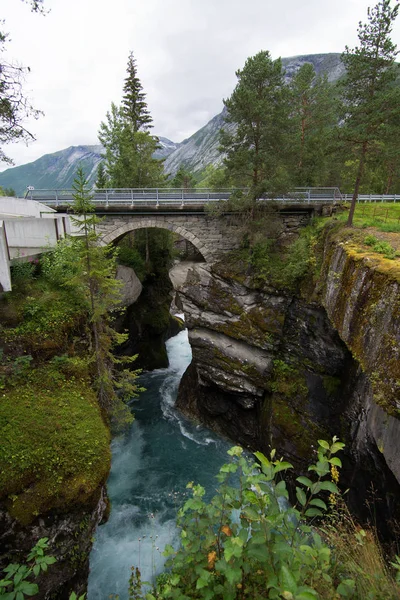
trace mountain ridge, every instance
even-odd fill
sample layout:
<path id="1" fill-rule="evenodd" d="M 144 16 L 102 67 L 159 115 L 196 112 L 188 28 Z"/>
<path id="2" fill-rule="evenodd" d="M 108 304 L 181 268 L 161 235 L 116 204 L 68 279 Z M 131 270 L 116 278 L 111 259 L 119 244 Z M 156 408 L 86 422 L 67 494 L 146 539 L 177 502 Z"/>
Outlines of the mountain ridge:
<path id="1" fill-rule="evenodd" d="M 94 144 L 72 146 L 54 153 L 45 155 L 33 162 L 6 170 L 0 173 L 0 186 L 14 189 L 18 195 L 22 195 L 28 185 L 32 185 L 36 188 L 70 188 L 75 177 L 78 164 L 82 167 L 88 178 L 90 185 L 94 183 L 98 165 L 102 159 L 102 146 Z M 191 136 L 179 143 L 172 142 L 169 138 L 159 137 L 161 147 L 155 154 L 156 158 L 165 159 L 164 169 L 167 174 L 174 175 L 181 164 L 195 173 L 199 173 L 210 164 L 220 165 L 224 157 L 219 153 L 219 131 L 224 125 L 225 108 Z M 345 74 L 345 68 L 340 59 L 341 53 L 321 53 L 319 54 L 308 54 L 282 58 L 282 64 L 285 71 L 286 81 L 290 80 L 303 64 L 312 63 L 317 75 L 327 75 L 329 81 L 333 83 L 339 80 Z M 232 128 L 233 124 L 226 127 Z"/>

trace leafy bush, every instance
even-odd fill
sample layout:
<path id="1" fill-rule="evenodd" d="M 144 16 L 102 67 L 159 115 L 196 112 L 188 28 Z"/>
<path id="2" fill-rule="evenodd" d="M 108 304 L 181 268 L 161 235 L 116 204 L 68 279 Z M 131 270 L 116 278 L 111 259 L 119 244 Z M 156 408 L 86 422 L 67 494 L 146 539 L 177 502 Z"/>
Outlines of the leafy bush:
<path id="1" fill-rule="evenodd" d="M 317 462 L 308 468 L 315 478 L 298 477 L 296 491 L 297 503 L 293 508 L 287 505 L 288 494 L 285 483 L 279 475 L 292 467 L 289 463 L 276 459 L 274 450 L 269 458 L 257 452 L 258 465 L 246 458 L 241 448 L 235 447 L 228 452 L 232 458 L 232 462 L 223 466 L 218 476 L 220 487 L 218 493 L 208 504 L 203 501 L 205 490 L 200 485 L 188 484 L 192 496 L 178 513 L 178 526 L 181 531 L 181 547 L 176 551 L 168 545 L 164 554 L 169 557 L 167 564 L 167 577 L 159 578 L 152 592 L 145 595 L 146 600 L 179 599 L 229 600 L 242 599 L 284 598 L 288 600 L 314 600 L 318 598 L 350 598 L 355 586 L 355 582 L 337 567 L 333 551 L 314 527 L 327 509 L 327 500 L 320 498 L 321 494 L 330 497 L 332 504 L 338 492 L 336 483 L 341 462 L 335 454 L 345 446 L 333 437 L 332 444 L 320 439 L 317 454 Z M 238 487 L 230 483 L 232 476 L 240 481 Z M 136 585 L 134 598 L 141 598 Z"/>

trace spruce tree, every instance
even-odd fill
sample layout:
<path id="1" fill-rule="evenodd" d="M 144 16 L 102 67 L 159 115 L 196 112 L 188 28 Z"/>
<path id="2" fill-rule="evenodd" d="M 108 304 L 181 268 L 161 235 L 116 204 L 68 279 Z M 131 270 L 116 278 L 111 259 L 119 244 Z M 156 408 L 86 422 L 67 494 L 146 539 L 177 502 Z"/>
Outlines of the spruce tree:
<path id="1" fill-rule="evenodd" d="M 101 161 L 98 167 L 97 171 L 97 175 L 95 184 L 95 188 L 99 190 L 107 189 L 108 185 L 108 179 L 105 167 L 104 161 Z"/>
<path id="2" fill-rule="evenodd" d="M 101 123 L 99 133 L 99 139 L 105 150 L 106 170 L 110 180 L 110 186 L 117 188 L 126 188 L 155 187 L 165 184 L 162 161 L 158 160 L 153 157 L 158 147 L 158 139 L 150 134 L 148 130 L 152 125 L 152 120 L 144 100 L 144 94 L 136 72 L 136 65 L 131 52 L 128 62 L 128 75 L 125 81 L 122 102 L 120 107 L 112 103 L 111 108 L 106 117 L 106 121 Z"/>
<path id="3" fill-rule="evenodd" d="M 100 219 L 96 216 L 91 190 L 82 169 L 79 168 L 73 184 L 73 210 L 77 217 L 71 217 L 80 234 L 81 240 L 77 245 L 78 255 L 78 265 L 77 274 L 70 283 L 82 289 L 87 300 L 89 339 L 89 362 L 92 366 L 92 371 L 100 405 L 107 415 L 120 427 L 131 420 L 129 410 L 122 404 L 119 396 L 132 398 L 141 389 L 136 386 L 137 371 L 120 370 L 117 374 L 114 368 L 115 363 L 128 363 L 136 359 L 127 357 L 122 360 L 116 359 L 112 353 L 112 346 L 126 340 L 125 334 L 119 334 L 113 329 L 111 312 L 120 305 L 120 284 L 115 278 L 116 262 L 114 250 L 102 246 L 95 228 Z M 116 387 L 119 391 L 119 395 L 115 392 Z"/>
<path id="4" fill-rule="evenodd" d="M 134 132 L 141 130 L 146 131 L 152 127 L 152 118 L 148 110 L 142 86 L 137 74 L 136 62 L 131 51 L 128 58 L 127 73 L 123 89 L 122 107 L 122 113 Z"/>
<path id="5" fill-rule="evenodd" d="M 358 33 L 359 45 L 353 49 L 346 48 L 341 57 L 347 71 L 342 84 L 343 94 L 343 111 L 340 135 L 346 146 L 352 148 L 357 164 L 357 170 L 352 201 L 347 224 L 352 225 L 354 211 L 367 157 L 385 137 L 389 125 L 400 106 L 400 90 L 394 85 L 398 71 L 395 65 L 395 59 L 398 52 L 390 37 L 393 23 L 398 13 L 399 3 L 392 8 L 389 0 L 381 0 L 375 7 L 368 9 L 368 22 L 359 24 Z"/>

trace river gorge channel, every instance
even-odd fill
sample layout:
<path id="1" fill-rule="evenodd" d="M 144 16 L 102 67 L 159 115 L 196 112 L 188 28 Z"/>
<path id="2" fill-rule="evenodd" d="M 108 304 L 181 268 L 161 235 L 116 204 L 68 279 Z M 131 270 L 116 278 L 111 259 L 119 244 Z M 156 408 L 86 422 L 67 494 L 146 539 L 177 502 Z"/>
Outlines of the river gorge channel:
<path id="1" fill-rule="evenodd" d="M 148 581 L 162 570 L 163 561 L 162 552 L 165 546 L 178 541 L 175 523 L 176 512 L 184 500 L 186 492 L 186 484 L 192 480 L 204 486 L 210 495 L 216 487 L 216 476 L 220 467 L 228 458 L 226 452 L 231 444 L 205 428 L 190 424 L 174 407 L 180 380 L 191 359 L 191 352 L 186 329 L 166 342 L 170 367 L 143 374 L 140 382 L 147 390 L 131 403 L 136 418 L 128 433 L 112 441 L 112 466 L 108 484 L 108 492 L 111 502 L 111 514 L 107 523 L 98 527 L 90 561 L 88 600 L 106 600 L 112 594 L 119 594 L 120 600 L 128 599 L 128 581 L 132 564 L 140 568 L 143 580 Z"/>

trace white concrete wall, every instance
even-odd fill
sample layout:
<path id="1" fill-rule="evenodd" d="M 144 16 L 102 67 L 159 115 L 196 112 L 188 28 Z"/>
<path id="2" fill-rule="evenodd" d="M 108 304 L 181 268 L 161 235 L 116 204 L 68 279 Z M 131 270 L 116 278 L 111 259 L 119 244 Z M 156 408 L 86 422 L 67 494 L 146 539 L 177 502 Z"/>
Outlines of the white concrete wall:
<path id="1" fill-rule="evenodd" d="M 42 213 L 48 213 L 55 214 L 55 210 L 39 202 L 27 199 L 22 199 L 10 197 L 4 197 L 0 196 L 0 216 L 5 218 L 7 217 L 30 216 L 38 218 L 42 217 Z"/>
<path id="2" fill-rule="evenodd" d="M 6 240 L 5 236 L 4 227 L 4 222 L 0 220 L 0 284 L 3 292 L 11 290 L 11 278 Z"/>
<path id="3" fill-rule="evenodd" d="M 48 250 L 55 245 L 57 241 L 60 237 L 64 237 L 62 217 L 54 219 L 38 219 L 32 218 L 10 219 L 5 221 L 6 240 L 7 240 L 11 260 L 15 258 L 19 258 L 39 253 Z"/>

